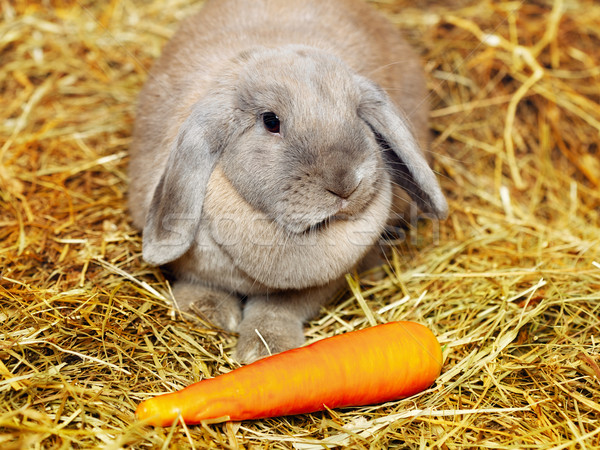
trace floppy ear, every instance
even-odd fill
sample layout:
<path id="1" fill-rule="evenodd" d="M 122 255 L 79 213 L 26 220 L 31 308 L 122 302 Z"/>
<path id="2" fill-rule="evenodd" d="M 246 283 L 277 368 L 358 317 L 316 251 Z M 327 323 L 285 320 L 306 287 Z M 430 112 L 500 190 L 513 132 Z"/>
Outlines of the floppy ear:
<path id="1" fill-rule="evenodd" d="M 161 265 L 177 259 L 189 249 L 193 242 L 199 226 L 208 181 L 221 152 L 227 131 L 223 129 L 228 120 L 222 116 L 227 107 L 218 95 L 213 95 L 199 101 L 192 108 L 191 113 L 180 128 L 163 173 L 153 195 L 143 231 L 143 259 L 152 264 Z"/>
<path id="2" fill-rule="evenodd" d="M 362 97 L 358 112 L 360 117 L 369 125 L 383 151 L 384 158 L 392 176 L 392 181 L 404 189 L 422 210 L 432 214 L 440 219 L 446 218 L 448 211 L 447 203 L 434 174 L 424 157 L 404 115 L 396 108 L 387 94 L 378 85 L 363 77 L 358 77 L 361 90 Z"/>

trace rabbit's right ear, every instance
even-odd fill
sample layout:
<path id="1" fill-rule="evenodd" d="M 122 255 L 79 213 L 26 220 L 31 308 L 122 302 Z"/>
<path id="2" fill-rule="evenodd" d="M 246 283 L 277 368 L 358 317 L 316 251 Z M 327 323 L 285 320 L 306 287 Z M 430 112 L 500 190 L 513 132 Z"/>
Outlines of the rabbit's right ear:
<path id="1" fill-rule="evenodd" d="M 404 115 L 396 108 L 388 95 L 378 85 L 363 77 L 358 76 L 357 81 L 362 91 L 362 103 L 359 109 L 359 115 L 370 127 L 383 151 L 385 160 L 389 167 L 393 182 L 406 191 L 420 208 L 440 219 L 446 218 L 448 213 L 448 206 L 437 180 L 421 151 Z"/>
<path id="2" fill-rule="evenodd" d="M 222 150 L 227 119 L 223 113 L 229 109 L 219 95 L 212 95 L 201 100 L 192 107 L 191 113 L 180 128 L 174 146 L 169 155 L 166 167 L 154 192 L 146 219 L 143 235 L 143 259 L 151 264 L 160 265 L 173 261 L 182 255 L 191 247 L 199 227 L 208 181 Z"/>

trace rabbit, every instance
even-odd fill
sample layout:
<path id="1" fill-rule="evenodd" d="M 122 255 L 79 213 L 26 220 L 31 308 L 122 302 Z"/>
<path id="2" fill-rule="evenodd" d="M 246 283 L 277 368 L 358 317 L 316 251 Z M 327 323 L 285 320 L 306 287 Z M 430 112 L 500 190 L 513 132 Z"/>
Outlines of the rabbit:
<path id="1" fill-rule="evenodd" d="M 198 14 L 184 20 L 153 66 L 139 96 L 130 155 L 129 208 L 134 225 L 142 231 L 142 257 L 152 265 L 169 265 L 176 277 L 172 292 L 178 309 L 194 312 L 216 326 L 239 334 L 235 355 L 242 364 L 304 344 L 303 323 L 317 315 L 323 305 L 345 286 L 345 274 L 361 265 L 374 249 L 386 227 L 411 200 L 424 212 L 441 219 L 447 217 L 448 205 L 428 161 L 428 111 L 424 75 L 419 59 L 386 17 L 361 0 L 208 0 Z"/>

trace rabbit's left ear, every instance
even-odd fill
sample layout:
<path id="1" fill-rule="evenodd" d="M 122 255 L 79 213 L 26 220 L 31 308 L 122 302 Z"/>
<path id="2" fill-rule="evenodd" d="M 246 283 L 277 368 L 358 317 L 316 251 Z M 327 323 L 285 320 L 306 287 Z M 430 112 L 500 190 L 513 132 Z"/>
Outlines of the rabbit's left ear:
<path id="1" fill-rule="evenodd" d="M 422 210 L 432 214 L 440 219 L 446 218 L 448 213 L 448 206 L 435 175 L 424 157 L 404 115 L 397 109 L 389 97 L 378 85 L 363 77 L 357 76 L 361 92 L 361 101 L 358 112 L 359 116 L 369 125 L 382 149 L 385 161 L 390 171 L 393 182 L 403 188 Z"/>
<path id="2" fill-rule="evenodd" d="M 208 182 L 224 145 L 223 135 L 226 131 L 227 119 L 224 115 L 226 108 L 218 93 L 206 97 L 194 105 L 188 117 L 180 128 L 163 173 L 154 191 L 143 232 L 143 259 L 152 264 L 161 265 L 173 261 L 185 253 L 193 244 L 201 219 L 203 206 Z"/>

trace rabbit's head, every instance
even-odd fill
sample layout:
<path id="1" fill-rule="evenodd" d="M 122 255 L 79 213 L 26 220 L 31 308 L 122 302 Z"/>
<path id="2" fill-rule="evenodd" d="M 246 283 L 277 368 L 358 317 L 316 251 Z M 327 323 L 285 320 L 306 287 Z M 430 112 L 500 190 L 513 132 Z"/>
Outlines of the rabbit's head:
<path id="1" fill-rule="evenodd" d="M 194 105 L 180 130 L 169 156 L 166 168 L 154 193 L 144 228 L 143 255 L 148 262 L 162 264 L 176 260 L 193 246 L 202 220 L 226 213 L 229 219 L 222 223 L 221 233 L 239 233 L 243 242 L 228 247 L 226 252 L 252 276 L 260 250 L 264 257 L 281 258 L 280 264 L 294 265 L 292 258 L 331 258 L 309 280 L 280 282 L 278 287 L 298 288 L 326 282 L 351 268 L 364 253 L 368 245 L 351 251 L 338 248 L 327 255 L 319 239 L 335 241 L 346 227 L 366 227 L 367 244 L 373 244 L 383 229 L 390 213 L 392 182 L 403 188 L 421 209 L 441 218 L 447 214 L 447 205 L 434 175 L 423 156 L 410 127 L 409 118 L 395 107 L 385 92 L 371 81 L 357 74 L 338 58 L 308 47 L 290 46 L 277 49 L 261 48 L 241 54 L 228 64 L 218 79 Z M 252 247 L 247 241 L 256 234 L 278 236 L 282 239 L 277 250 Z M 290 248 L 303 246 L 309 235 L 314 240 L 314 253 L 305 249 L 290 253 Z M 264 283 L 269 274 L 259 274 L 257 279 Z M 225 184 L 234 193 L 220 192 Z M 265 226 L 261 229 L 257 222 L 258 217 Z M 207 195 L 212 198 L 210 206 L 206 201 Z"/>

